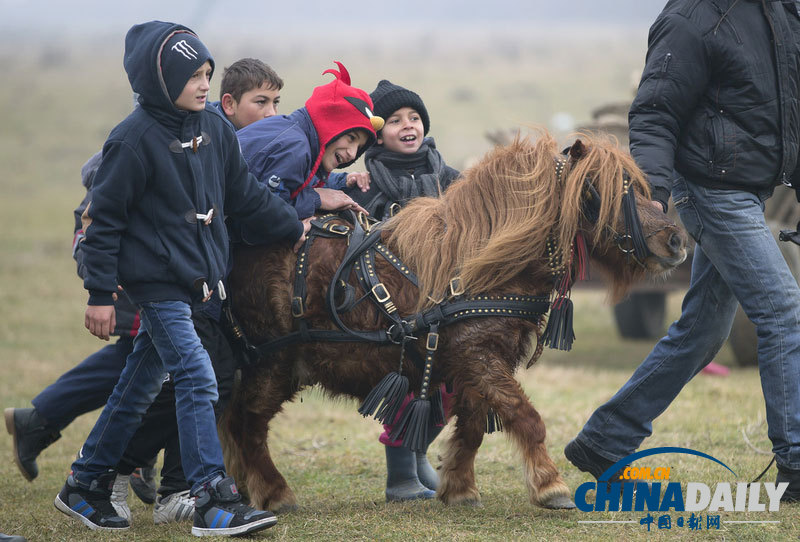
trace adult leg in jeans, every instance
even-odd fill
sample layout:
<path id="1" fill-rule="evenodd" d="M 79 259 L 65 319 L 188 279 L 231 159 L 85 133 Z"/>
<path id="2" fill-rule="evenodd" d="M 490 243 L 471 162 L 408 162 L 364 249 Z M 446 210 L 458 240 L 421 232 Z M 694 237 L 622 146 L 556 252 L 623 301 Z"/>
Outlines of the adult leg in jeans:
<path id="1" fill-rule="evenodd" d="M 134 337 L 122 336 L 113 344 L 105 346 L 62 375 L 52 384 L 40 392 L 32 401 L 35 408 L 48 424 L 57 430 L 65 428 L 78 416 L 104 406 L 116 384 L 125 365 L 127 357 L 132 351 Z"/>
<path id="2" fill-rule="evenodd" d="M 215 380 L 208 355 L 202 346 L 192 324 L 190 306 L 182 302 L 154 302 L 142 304 L 141 316 L 144 333 L 140 333 L 119 382 L 84 446 L 83 455 L 72 465 L 78 484 L 88 487 L 89 483 L 107 469 L 116 467 L 143 414 L 155 397 L 167 372 L 174 376 L 176 391 L 176 408 L 180 432 L 182 462 L 187 479 L 197 488 L 224 472 L 221 449 L 216 432 L 213 405 L 217 397 Z"/>
<path id="3" fill-rule="evenodd" d="M 757 327 L 759 367 L 766 404 L 770 438 L 779 464 L 794 469 L 800 468 L 800 329 L 800 291 L 764 219 L 762 200 L 748 192 L 715 190 L 689 184 L 679 177 L 673 187 L 673 196 L 684 224 L 698 243 L 693 264 L 691 285 L 685 297 L 680 318 L 613 398 L 595 411 L 576 439 L 607 460 L 616 461 L 633 452 L 652 431 L 652 421 L 665 410 L 687 382 L 715 356 L 729 332 L 737 300 Z"/>

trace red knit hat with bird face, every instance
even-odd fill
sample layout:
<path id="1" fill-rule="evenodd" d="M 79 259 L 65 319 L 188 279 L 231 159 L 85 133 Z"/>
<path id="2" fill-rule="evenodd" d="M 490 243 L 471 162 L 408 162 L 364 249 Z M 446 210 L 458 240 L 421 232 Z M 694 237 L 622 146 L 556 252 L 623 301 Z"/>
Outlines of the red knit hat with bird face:
<path id="1" fill-rule="evenodd" d="M 365 150 L 376 142 L 376 131 L 383 127 L 384 120 L 372 112 L 373 104 L 369 94 L 363 90 L 352 86 L 349 73 L 339 61 L 335 62 L 340 70 L 328 69 L 323 74 L 332 73 L 336 79 L 327 84 L 316 87 L 305 105 L 318 136 L 320 144 L 320 153 L 307 180 L 291 197 L 306 187 L 318 169 L 327 146 L 338 137 L 351 130 L 359 129 L 367 133 L 367 143 L 359 149 L 354 160 L 339 167 L 347 167 L 357 160 Z"/>

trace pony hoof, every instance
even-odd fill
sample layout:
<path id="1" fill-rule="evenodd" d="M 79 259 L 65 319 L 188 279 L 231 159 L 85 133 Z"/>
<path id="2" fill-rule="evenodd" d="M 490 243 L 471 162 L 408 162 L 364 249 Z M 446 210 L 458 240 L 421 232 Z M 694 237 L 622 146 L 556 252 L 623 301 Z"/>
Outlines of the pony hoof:
<path id="1" fill-rule="evenodd" d="M 541 503 L 542 508 L 553 509 L 572 509 L 576 508 L 576 504 L 574 503 L 572 499 L 564 495 L 556 495 Z"/>
<path id="2" fill-rule="evenodd" d="M 271 510 L 274 514 L 279 515 L 290 513 L 299 510 L 299 505 L 295 503 L 288 503 L 286 504 L 282 504 Z"/>

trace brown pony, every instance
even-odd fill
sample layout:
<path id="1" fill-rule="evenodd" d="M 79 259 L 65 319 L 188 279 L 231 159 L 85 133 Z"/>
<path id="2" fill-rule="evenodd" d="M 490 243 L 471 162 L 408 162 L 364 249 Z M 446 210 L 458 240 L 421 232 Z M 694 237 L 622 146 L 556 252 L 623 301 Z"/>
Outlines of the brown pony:
<path id="1" fill-rule="evenodd" d="M 510 145 L 492 150 L 439 198 L 416 198 L 382 227 L 382 242 L 419 277 L 419 289 L 411 284 L 395 267 L 378 257 L 374 267 L 401 314 L 412 314 L 446 297 L 451 279 L 459 275 L 461 287 L 472 295 L 550 295 L 554 287 L 552 261 L 560 261 L 572 275 L 576 234 L 583 236 L 591 261 L 608 275 L 612 296 L 618 298 L 646 274 L 663 274 L 686 259 L 686 234 L 650 202 L 647 184 L 632 159 L 609 141 L 582 134 L 564 157 L 553 138 L 545 133 L 534 142 L 519 137 Z M 482 440 L 490 407 L 522 451 L 530 502 L 547 508 L 573 508 L 570 493 L 545 449 L 545 424 L 513 375 L 520 364 L 529 366 L 540 356 L 544 319 L 486 317 L 462 321 L 440 329 L 431 390 L 441 382 L 453 384 L 455 429 L 444 453 L 438 497 L 447 504 L 480 502 L 474 476 L 474 458 Z M 268 433 L 270 420 L 303 388 L 317 383 L 332 396 L 347 395 L 363 400 L 387 372 L 396 371 L 401 355 L 401 347 L 391 344 L 314 342 L 291 346 L 275 352 L 243 370 L 241 383 L 220 427 L 230 471 L 247 491 L 254 505 L 277 512 L 297 506 L 295 496 L 269 456 Z M 290 306 L 296 257 L 288 247 L 241 247 L 236 251 L 231 282 L 233 308 L 251 343 L 257 344 L 290 333 L 296 325 Z M 344 238 L 317 238 L 307 256 L 307 300 L 304 318 L 315 329 L 336 329 L 326 311 L 325 295 L 347 247 Z M 624 191 L 635 193 L 642 236 L 649 251 L 644 257 L 631 257 L 623 213 Z M 386 330 L 386 322 L 375 304 L 363 301 L 341 316 L 345 326 L 361 330 Z M 411 390 L 419 390 L 423 372 L 405 354 L 401 370 L 411 381 Z M 412 341 L 404 347 L 424 353 L 424 341 Z M 593 220 L 588 219 L 587 197 L 594 201 Z M 356 299 L 365 293 L 352 277 L 343 277 L 357 287 Z M 556 164 L 565 159 L 565 168 L 558 174 Z M 548 256 L 548 239 L 557 241 Z"/>

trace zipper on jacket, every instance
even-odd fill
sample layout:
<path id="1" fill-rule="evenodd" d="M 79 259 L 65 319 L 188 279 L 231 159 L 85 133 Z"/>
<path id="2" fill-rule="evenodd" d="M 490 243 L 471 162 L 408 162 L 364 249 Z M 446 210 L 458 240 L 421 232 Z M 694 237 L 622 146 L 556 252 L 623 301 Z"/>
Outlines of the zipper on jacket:
<path id="1" fill-rule="evenodd" d="M 653 107 L 656 108 L 658 104 L 656 100 L 660 97 L 660 92 L 663 81 L 666 77 L 668 70 L 669 65 L 672 57 L 672 53 L 668 52 L 665 56 L 660 69 L 659 74 L 658 80 L 654 94 L 653 99 Z"/>

